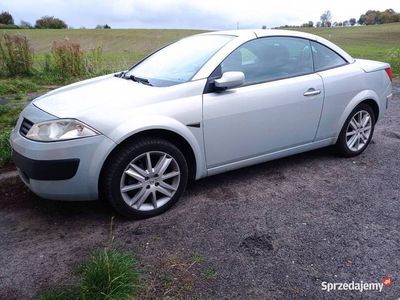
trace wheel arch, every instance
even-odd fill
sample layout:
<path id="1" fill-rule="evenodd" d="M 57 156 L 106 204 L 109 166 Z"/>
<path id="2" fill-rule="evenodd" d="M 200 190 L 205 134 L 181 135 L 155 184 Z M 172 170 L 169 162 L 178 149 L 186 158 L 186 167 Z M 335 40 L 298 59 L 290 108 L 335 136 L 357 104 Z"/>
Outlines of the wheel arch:
<path id="1" fill-rule="evenodd" d="M 364 103 L 368 104 L 372 109 L 374 113 L 375 117 L 375 123 L 376 123 L 379 117 L 380 110 L 379 107 L 378 96 L 374 91 L 370 90 L 366 90 L 361 92 L 354 97 L 348 104 L 344 110 L 340 118 L 338 123 L 337 134 L 336 139 L 337 139 L 348 117 L 351 113 L 359 104 Z"/>
<path id="2" fill-rule="evenodd" d="M 118 142 L 108 155 L 103 164 L 101 168 L 98 180 L 98 188 L 101 189 L 101 182 L 102 174 L 107 167 L 107 165 L 111 160 L 114 155 L 123 147 L 128 143 L 130 143 L 138 139 L 146 137 L 154 137 L 163 139 L 168 141 L 172 143 L 182 152 L 185 157 L 188 164 L 189 172 L 189 179 L 194 180 L 199 177 L 203 176 L 201 170 L 200 156 L 195 150 L 192 144 L 181 134 L 174 131 L 170 129 L 162 128 L 149 128 L 139 131 L 135 132 L 131 135 L 127 136 L 122 140 Z"/>

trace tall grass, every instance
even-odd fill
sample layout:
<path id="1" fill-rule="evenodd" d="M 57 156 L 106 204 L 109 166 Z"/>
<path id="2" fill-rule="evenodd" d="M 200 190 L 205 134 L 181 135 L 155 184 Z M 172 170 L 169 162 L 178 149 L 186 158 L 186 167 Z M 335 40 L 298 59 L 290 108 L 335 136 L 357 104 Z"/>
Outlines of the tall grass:
<path id="1" fill-rule="evenodd" d="M 79 77 L 91 75 L 95 75 L 100 72 L 102 67 L 103 57 L 102 47 L 97 47 L 88 51 L 83 51 L 79 43 L 73 42 L 68 39 L 64 39 L 63 41 L 55 41 L 52 46 L 51 55 L 46 55 L 44 63 L 44 71 L 58 73 L 56 74 L 61 74 L 66 77 Z"/>
<path id="2" fill-rule="evenodd" d="M 25 36 L 18 34 L 13 35 L 5 34 L 2 36 L 0 36 L 0 66 L 2 73 L 5 73 L 5 75 L 13 76 L 24 75 L 31 75 L 33 71 L 33 49 L 30 44 L 29 40 Z"/>
<path id="3" fill-rule="evenodd" d="M 82 293 L 82 299 L 88 300 L 91 299 L 132 299 L 133 292 L 137 289 L 138 273 L 135 268 L 136 264 L 135 260 L 132 256 L 110 249 L 112 250 L 101 250 L 94 254 L 80 269 L 81 281 L 80 285 Z"/>
<path id="4" fill-rule="evenodd" d="M 84 66 L 84 54 L 79 44 L 66 39 L 62 41 L 53 41 L 52 51 L 51 49 L 55 72 L 56 71 L 67 76 L 78 76 L 83 75 L 85 69 Z"/>
<path id="5" fill-rule="evenodd" d="M 103 48 L 101 47 L 95 47 L 97 48 L 90 49 L 85 55 L 84 65 L 85 67 L 85 73 L 88 74 L 95 74 L 99 73 L 103 68 L 104 70 L 103 62 L 104 64 L 103 52 Z"/>

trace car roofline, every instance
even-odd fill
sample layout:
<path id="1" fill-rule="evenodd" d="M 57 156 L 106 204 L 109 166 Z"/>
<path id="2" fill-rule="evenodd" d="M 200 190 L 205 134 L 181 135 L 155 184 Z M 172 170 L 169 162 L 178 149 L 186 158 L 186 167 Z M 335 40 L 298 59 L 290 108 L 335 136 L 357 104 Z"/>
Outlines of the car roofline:
<path id="1" fill-rule="evenodd" d="M 331 49 L 337 53 L 341 56 L 349 63 L 354 63 L 355 59 L 345 51 L 333 43 L 326 39 L 314 34 L 298 31 L 292 30 L 270 29 L 242 29 L 240 30 L 211 31 L 209 32 L 203 33 L 200 35 L 208 35 L 212 34 L 219 35 L 228 35 L 235 36 L 241 38 L 246 38 L 252 39 L 250 37 L 257 38 L 280 36 L 303 38 L 318 42 Z"/>

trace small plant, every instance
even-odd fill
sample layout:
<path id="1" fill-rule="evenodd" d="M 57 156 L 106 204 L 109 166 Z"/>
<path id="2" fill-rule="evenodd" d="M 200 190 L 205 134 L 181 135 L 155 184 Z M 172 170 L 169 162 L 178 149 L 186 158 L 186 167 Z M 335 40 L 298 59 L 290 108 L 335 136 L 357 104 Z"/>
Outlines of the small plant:
<path id="1" fill-rule="evenodd" d="M 213 268 L 209 268 L 205 273 L 205 277 L 207 280 L 211 280 L 216 278 L 217 276 L 217 271 Z"/>
<path id="2" fill-rule="evenodd" d="M 131 255 L 120 252 L 114 249 L 105 249 L 96 252 L 84 263 L 78 268 L 79 284 L 75 286 L 67 287 L 64 289 L 60 288 L 46 292 L 39 296 L 40 300 L 107 300 L 116 299 L 114 300 L 134 299 L 135 294 L 137 293 L 139 276 L 136 267 L 136 261 Z"/>
<path id="3" fill-rule="evenodd" d="M 0 166 L 4 165 L 10 162 L 12 157 L 11 152 L 11 146 L 9 140 L 11 132 L 11 128 L 7 127 L 0 130 Z"/>
<path id="4" fill-rule="evenodd" d="M 97 252 L 80 268 L 80 272 L 81 280 L 80 285 L 81 289 L 82 299 L 131 299 L 133 292 L 137 289 L 138 273 L 135 268 L 136 262 L 132 256 L 113 250 L 109 250 L 105 249 Z"/>
<path id="5" fill-rule="evenodd" d="M 31 75 L 33 71 L 33 50 L 28 40 L 25 36 L 18 34 L 13 35 L 5 34 L 0 38 L 0 64 L 1 72 L 6 74 L 10 76 L 25 75 Z"/>

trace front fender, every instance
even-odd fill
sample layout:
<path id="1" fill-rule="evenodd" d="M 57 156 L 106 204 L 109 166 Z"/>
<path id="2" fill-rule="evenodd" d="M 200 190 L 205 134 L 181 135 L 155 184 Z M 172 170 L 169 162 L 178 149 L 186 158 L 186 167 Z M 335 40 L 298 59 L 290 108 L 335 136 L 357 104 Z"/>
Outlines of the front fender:
<path id="1" fill-rule="evenodd" d="M 203 144 L 203 139 L 202 128 L 189 128 L 184 124 L 170 117 L 159 115 L 147 115 L 144 117 L 136 117 L 121 124 L 108 135 L 111 140 L 118 144 L 138 133 L 148 130 L 156 129 L 167 130 L 176 133 L 186 140 L 193 150 L 196 162 L 196 179 L 206 176 L 206 168 Z"/>

